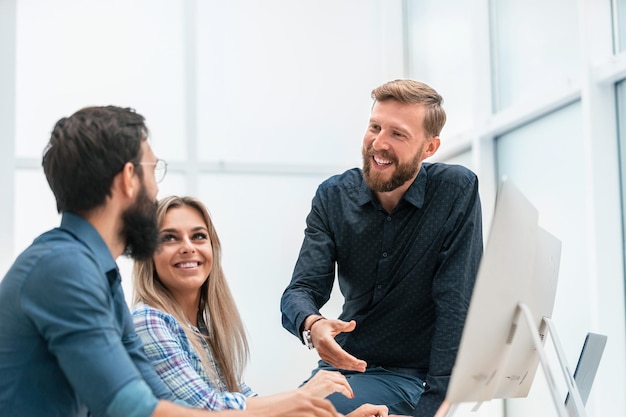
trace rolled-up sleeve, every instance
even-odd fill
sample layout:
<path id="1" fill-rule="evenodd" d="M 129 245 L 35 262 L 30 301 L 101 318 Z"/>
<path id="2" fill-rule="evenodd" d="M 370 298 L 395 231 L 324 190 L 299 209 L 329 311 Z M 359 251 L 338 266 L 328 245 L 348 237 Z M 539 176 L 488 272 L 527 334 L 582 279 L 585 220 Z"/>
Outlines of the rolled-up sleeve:
<path id="1" fill-rule="evenodd" d="M 151 391 L 148 385 L 144 381 L 136 380 L 128 384 L 117 393 L 107 409 L 105 417 L 116 417 L 120 416 L 131 417 L 138 417 L 151 416 L 156 408 L 158 401 L 155 397 L 151 395 Z"/>
<path id="2" fill-rule="evenodd" d="M 46 268 L 33 273 L 45 274 L 45 279 L 32 279 L 25 285 L 20 306 L 46 341 L 50 353 L 54 355 L 66 378 L 81 399 L 95 416 L 105 416 L 109 406 L 116 396 L 134 382 L 143 380 L 142 376 L 129 355 L 122 341 L 119 323 L 115 314 L 116 294 L 105 278 L 106 274 L 100 268 L 89 252 L 78 252 L 71 258 L 50 253 L 45 260 Z M 151 390 L 143 390 L 141 401 L 147 405 L 139 415 L 150 416 L 157 401 Z M 36 283 L 46 282 L 45 287 Z M 126 307 L 127 318 L 131 314 Z M 118 296 L 124 297 L 121 291 Z"/>

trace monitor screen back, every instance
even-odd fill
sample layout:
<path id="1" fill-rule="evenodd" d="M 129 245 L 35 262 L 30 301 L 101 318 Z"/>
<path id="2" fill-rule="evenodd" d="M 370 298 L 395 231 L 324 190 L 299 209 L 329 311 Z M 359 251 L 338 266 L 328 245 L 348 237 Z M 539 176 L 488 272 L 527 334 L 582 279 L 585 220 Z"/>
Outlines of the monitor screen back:
<path id="1" fill-rule="evenodd" d="M 481 261 L 460 345 L 446 397 L 451 403 L 485 401 L 497 398 L 523 397 L 527 395 L 538 367 L 538 358 L 528 326 L 519 315 L 518 305 L 523 302 L 531 310 L 536 327 L 541 325 L 543 316 L 551 317 L 555 296 L 561 245 L 560 241 L 537 225 L 538 214 L 535 208 L 512 182 L 507 181 L 502 183 L 498 196 L 488 241 Z"/>

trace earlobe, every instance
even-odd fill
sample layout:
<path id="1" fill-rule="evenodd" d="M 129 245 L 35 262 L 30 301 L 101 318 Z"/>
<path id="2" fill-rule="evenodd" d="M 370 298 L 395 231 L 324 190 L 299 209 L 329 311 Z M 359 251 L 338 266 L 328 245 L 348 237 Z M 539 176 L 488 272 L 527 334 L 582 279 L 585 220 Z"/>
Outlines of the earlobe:
<path id="1" fill-rule="evenodd" d="M 430 139 L 426 148 L 425 153 L 429 156 L 430 156 L 434 155 L 440 146 L 440 140 L 439 136 L 435 136 Z"/>
<path id="2" fill-rule="evenodd" d="M 125 196 L 132 198 L 134 194 L 135 190 L 135 184 L 133 180 L 135 174 L 135 167 L 131 162 L 127 162 L 124 166 L 122 170 L 117 176 L 118 178 L 120 190 Z"/>

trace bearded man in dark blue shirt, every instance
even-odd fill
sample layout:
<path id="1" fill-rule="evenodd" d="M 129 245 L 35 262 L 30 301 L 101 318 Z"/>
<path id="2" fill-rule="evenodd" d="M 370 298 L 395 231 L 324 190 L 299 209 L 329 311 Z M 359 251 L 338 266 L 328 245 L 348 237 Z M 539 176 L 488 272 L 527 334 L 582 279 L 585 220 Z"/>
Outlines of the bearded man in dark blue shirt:
<path id="1" fill-rule="evenodd" d="M 348 379 L 356 396 L 351 399 L 334 394 L 329 397 L 338 411 L 345 414 L 365 402 L 388 405 L 390 414 L 433 416 L 443 401 L 458 348 L 483 248 L 481 211 L 477 176 L 466 168 L 456 165 L 422 162 L 437 151 L 440 145 L 439 135 L 446 119 L 441 96 L 426 84 L 410 80 L 394 80 L 372 90 L 374 102 L 362 149 L 363 169 L 352 169 L 328 179 L 319 186 L 306 221 L 305 237 L 291 280 L 281 299 L 282 323 L 287 330 L 299 337 L 310 348 L 316 347 L 321 359 L 317 369 L 340 370 Z M 336 274 L 344 300 L 343 311 L 337 320 L 325 319 L 319 310 L 329 300 Z"/>

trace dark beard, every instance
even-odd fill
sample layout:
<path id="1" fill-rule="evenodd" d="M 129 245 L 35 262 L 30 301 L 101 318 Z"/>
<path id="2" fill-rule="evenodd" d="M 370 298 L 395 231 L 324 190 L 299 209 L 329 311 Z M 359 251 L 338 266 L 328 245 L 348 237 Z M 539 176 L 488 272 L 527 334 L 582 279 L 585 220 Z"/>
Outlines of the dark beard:
<path id="1" fill-rule="evenodd" d="M 157 205 L 157 201 L 151 201 L 147 194 L 145 187 L 142 187 L 137 197 L 136 202 L 123 213 L 123 224 L 122 235 L 126 243 L 123 254 L 139 261 L 151 259 L 158 245 L 158 229 L 156 215 Z"/>
<path id="2" fill-rule="evenodd" d="M 395 156 L 382 152 L 376 153 L 370 148 L 367 150 L 363 149 L 362 153 L 363 159 L 363 168 L 364 180 L 369 188 L 376 192 L 389 192 L 394 190 L 406 183 L 408 181 L 414 178 L 420 166 L 422 152 L 418 152 L 410 163 L 400 164 Z M 397 168 L 390 179 L 386 181 L 379 177 L 375 171 L 372 176 L 372 157 L 377 154 L 391 161 Z"/>

